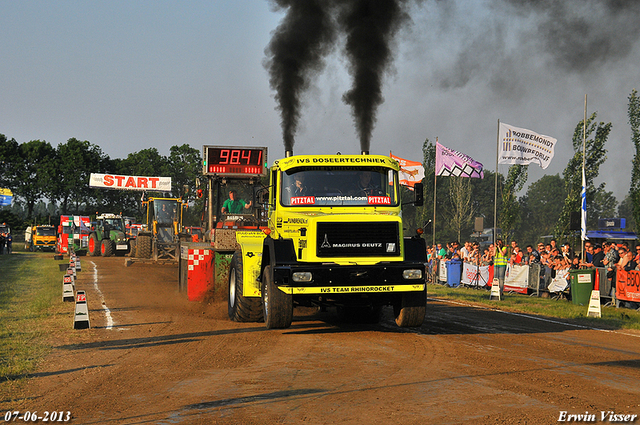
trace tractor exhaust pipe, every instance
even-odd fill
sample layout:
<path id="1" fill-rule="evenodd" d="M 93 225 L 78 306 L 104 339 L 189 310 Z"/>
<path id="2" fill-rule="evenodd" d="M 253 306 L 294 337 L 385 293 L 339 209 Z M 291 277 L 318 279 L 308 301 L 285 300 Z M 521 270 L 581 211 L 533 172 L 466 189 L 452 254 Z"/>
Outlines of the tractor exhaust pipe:
<path id="1" fill-rule="evenodd" d="M 285 158 L 287 158 L 293 156 L 293 151 L 291 150 L 285 150 Z"/>
<path id="2" fill-rule="evenodd" d="M 369 155 L 369 151 L 362 151 L 361 154 L 364 155 Z"/>

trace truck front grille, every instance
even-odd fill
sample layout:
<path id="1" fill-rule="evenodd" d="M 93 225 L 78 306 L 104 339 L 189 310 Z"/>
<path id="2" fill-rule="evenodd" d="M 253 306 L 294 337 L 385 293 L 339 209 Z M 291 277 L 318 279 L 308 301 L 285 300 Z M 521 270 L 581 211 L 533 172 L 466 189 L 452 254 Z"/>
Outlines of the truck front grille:
<path id="1" fill-rule="evenodd" d="M 400 254 L 399 237 L 399 228 L 397 222 L 318 222 L 317 229 L 316 252 L 318 257 L 330 257 L 353 256 L 361 257 L 372 256 L 396 256 Z"/>

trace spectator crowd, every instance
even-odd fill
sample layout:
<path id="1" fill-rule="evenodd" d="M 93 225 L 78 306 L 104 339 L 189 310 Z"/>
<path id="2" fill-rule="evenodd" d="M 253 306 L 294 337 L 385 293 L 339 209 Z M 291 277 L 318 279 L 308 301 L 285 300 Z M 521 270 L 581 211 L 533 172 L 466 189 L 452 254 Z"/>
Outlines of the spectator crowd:
<path id="1" fill-rule="evenodd" d="M 503 246 L 502 240 L 498 239 L 496 245 L 492 243 L 483 249 L 480 249 L 479 243 L 467 241 L 462 245 L 456 241 L 446 244 L 446 247 L 439 243 L 435 246 L 428 247 L 427 252 L 428 263 L 432 273 L 436 273 L 440 260 L 448 261 L 457 260 L 480 266 L 494 266 L 494 273 L 501 281 L 501 289 L 504 283 L 504 269 L 507 264 L 516 265 L 528 265 L 539 264 L 541 280 L 545 278 L 554 279 L 558 273 L 562 273 L 566 270 L 593 267 L 606 268 L 608 278 L 615 288 L 616 270 L 640 270 L 640 244 L 631 250 L 627 241 L 619 243 L 612 242 L 594 243 L 585 240 L 584 247 L 584 256 L 575 253 L 568 241 L 559 246 L 554 238 L 548 244 L 540 243 L 535 246 L 527 245 L 523 251 L 516 241 L 511 241 L 509 247 Z"/>

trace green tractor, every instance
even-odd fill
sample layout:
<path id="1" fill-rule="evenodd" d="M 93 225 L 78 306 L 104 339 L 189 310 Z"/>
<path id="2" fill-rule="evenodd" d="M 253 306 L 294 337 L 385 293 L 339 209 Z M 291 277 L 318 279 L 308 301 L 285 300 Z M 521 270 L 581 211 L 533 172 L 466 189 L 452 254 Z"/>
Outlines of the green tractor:
<path id="1" fill-rule="evenodd" d="M 90 256 L 101 256 L 108 257 L 115 254 L 120 255 L 124 255 L 129 251 L 129 247 L 125 233 L 125 228 L 123 219 L 121 215 L 111 214 L 101 214 L 96 217 L 96 221 L 89 236 L 88 247 L 88 252 Z"/>
<path id="2" fill-rule="evenodd" d="M 146 219 L 143 225 L 144 229 L 138 232 L 136 240 L 136 257 L 140 259 L 152 259 L 156 262 L 178 262 L 180 255 L 180 240 L 190 240 L 190 235 L 183 232 L 182 221 L 183 209 L 187 204 L 180 198 L 157 198 L 151 197 L 142 203 L 146 211 Z"/>

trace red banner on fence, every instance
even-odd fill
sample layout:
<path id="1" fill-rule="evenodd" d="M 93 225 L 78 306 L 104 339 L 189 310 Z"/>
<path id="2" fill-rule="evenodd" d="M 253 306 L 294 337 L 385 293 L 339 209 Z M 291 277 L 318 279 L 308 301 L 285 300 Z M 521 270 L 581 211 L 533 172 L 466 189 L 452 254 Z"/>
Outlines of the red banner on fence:
<path id="1" fill-rule="evenodd" d="M 640 302 L 640 271 L 636 271 L 634 270 L 630 271 L 618 270 L 616 276 L 617 280 L 616 285 L 616 298 L 620 300 Z"/>

